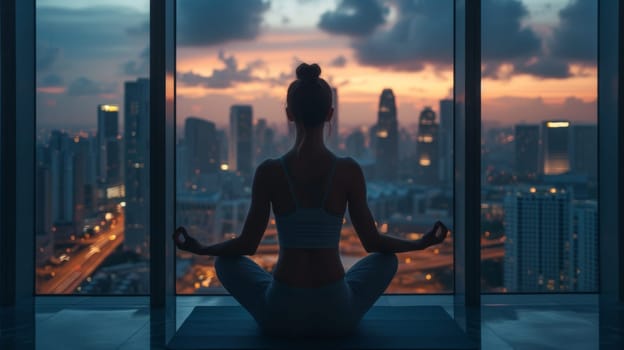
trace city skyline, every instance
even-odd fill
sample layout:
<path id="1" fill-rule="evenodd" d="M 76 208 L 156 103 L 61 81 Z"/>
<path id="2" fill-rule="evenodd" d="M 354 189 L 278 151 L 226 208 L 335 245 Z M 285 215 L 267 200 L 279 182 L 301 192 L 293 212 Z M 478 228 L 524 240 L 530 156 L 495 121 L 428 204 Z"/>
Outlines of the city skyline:
<path id="1" fill-rule="evenodd" d="M 97 104 L 98 131 L 90 134 L 52 130 L 47 142 L 38 144 L 38 205 L 37 230 L 39 291 L 44 293 L 103 292 L 118 290 L 145 291 L 147 249 L 149 241 L 146 206 L 148 200 L 146 164 L 149 105 L 147 79 L 127 80 L 124 106 Z M 487 272 L 483 275 L 490 288 L 501 291 L 531 291 L 537 288 L 548 290 L 587 291 L 595 287 L 596 231 L 595 181 L 597 129 L 595 124 L 581 124 L 560 120 L 545 120 L 536 124 L 518 124 L 512 129 L 491 129 L 486 135 L 484 162 L 490 174 L 500 171 L 500 177 L 489 175 L 483 180 L 486 213 L 496 215 L 497 206 L 509 214 L 493 221 L 486 219 L 484 227 L 505 225 L 505 229 L 498 232 L 485 229 L 482 240 L 484 263 L 498 265 L 499 273 Z M 396 117 L 399 112 L 391 89 L 384 89 L 379 96 L 379 120 L 364 135 L 361 128 L 336 134 L 339 155 L 353 157 L 360 162 L 367 179 L 369 205 L 381 232 L 412 239 L 425 232 L 431 221 L 437 219 L 450 223 L 452 219 L 448 179 L 452 170 L 452 153 L 445 149 L 452 131 L 452 100 L 439 100 L 442 116 L 425 106 L 417 126 L 402 126 Z M 293 133 L 276 133 L 264 118 L 254 119 L 253 105 L 231 105 L 231 126 L 221 129 L 211 122 L 192 116 L 186 118 L 177 143 L 177 225 L 187 226 L 190 233 L 207 243 L 216 243 L 239 233 L 249 206 L 249 189 L 252 169 L 266 157 L 276 157 L 293 146 Z M 449 271 L 452 267 L 452 246 L 447 242 L 432 255 L 404 254 L 400 261 L 399 272 L 388 291 L 403 293 L 449 292 Z M 183 293 L 219 290 L 210 258 L 192 258 L 178 251 L 179 263 L 187 268 L 178 278 L 178 292 Z M 518 204 L 522 198 L 534 198 L 535 188 L 542 188 L 545 208 L 557 211 L 547 200 L 556 195 L 568 214 L 560 218 L 554 217 L 542 229 L 536 217 L 529 226 L 519 225 L 516 217 L 526 217 L 526 209 L 534 213 L 543 210 Z M 528 250 L 515 248 L 514 241 L 530 246 L 544 244 L 539 236 L 552 231 L 554 226 L 561 232 L 542 250 L 554 262 L 550 265 L 515 266 L 514 261 Z M 345 220 L 340 248 L 346 268 L 364 253 L 350 222 Z M 272 270 L 277 251 L 275 225 L 271 220 L 256 259 L 265 269 Z M 118 167 L 119 159 L 124 159 L 123 187 L 116 176 L 103 176 Z M 80 276 L 69 272 L 77 258 L 89 263 Z M 121 108 L 129 115 L 124 132 L 119 131 L 117 113 Z M 130 264 L 109 266 L 110 259 L 139 259 Z M 521 272 L 544 270 L 539 281 Z M 513 177 L 503 176 L 508 169 L 514 169 Z M 51 273 L 63 275 L 49 279 Z M 398 166 L 391 166 L 394 157 Z M 395 139 L 392 143 L 379 142 Z"/>

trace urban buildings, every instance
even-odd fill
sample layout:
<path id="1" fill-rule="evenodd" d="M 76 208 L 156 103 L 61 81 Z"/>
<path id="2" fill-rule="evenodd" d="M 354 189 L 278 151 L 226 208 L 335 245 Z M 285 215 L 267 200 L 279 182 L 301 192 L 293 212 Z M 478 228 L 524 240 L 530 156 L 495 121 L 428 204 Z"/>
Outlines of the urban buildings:
<path id="1" fill-rule="evenodd" d="M 537 177 L 539 169 L 540 149 L 540 132 L 539 125 L 516 125 L 514 133 L 515 147 L 515 157 L 514 170 L 516 175 L 524 179 L 534 179 Z"/>
<path id="2" fill-rule="evenodd" d="M 135 81 L 125 82 L 124 99 L 124 131 L 125 197 L 125 233 L 124 248 L 142 255 L 148 255 L 148 235 L 149 229 L 148 225 L 149 181 L 148 175 L 149 157 L 148 139 L 150 114 L 149 109 L 149 80 L 140 78 Z"/>
<path id="3" fill-rule="evenodd" d="M 565 173 L 570 170 L 570 153 L 569 149 L 570 145 L 570 123 L 567 121 L 546 121 L 542 123 L 542 159 L 541 161 L 542 173 L 546 175 L 556 175 Z"/>
<path id="4" fill-rule="evenodd" d="M 389 181 L 396 180 L 398 173 L 398 146 L 399 142 L 397 112 L 395 97 L 392 89 L 384 89 L 380 95 L 377 122 L 371 130 L 371 135 L 372 143 L 375 154 L 375 179 Z"/>
<path id="5" fill-rule="evenodd" d="M 421 113 L 419 119 L 417 138 L 416 159 L 416 182 L 421 184 L 430 185 L 438 184 L 440 180 L 440 174 L 439 176 L 440 167 L 438 131 L 438 125 L 435 112 L 428 106 Z"/>
<path id="6" fill-rule="evenodd" d="M 121 165 L 120 158 L 121 156 L 119 128 L 119 107 L 115 105 L 98 105 L 97 110 L 97 119 L 98 125 L 97 132 L 98 154 L 97 170 L 99 183 L 107 186 L 114 185 L 118 185 L 121 181 Z"/>
<path id="7" fill-rule="evenodd" d="M 253 162 L 253 113 L 252 106 L 248 105 L 233 105 L 230 109 L 230 119 L 228 143 L 229 154 L 228 159 L 229 170 L 240 173 L 244 177 L 248 178 L 253 175 L 253 170 L 252 166 Z"/>

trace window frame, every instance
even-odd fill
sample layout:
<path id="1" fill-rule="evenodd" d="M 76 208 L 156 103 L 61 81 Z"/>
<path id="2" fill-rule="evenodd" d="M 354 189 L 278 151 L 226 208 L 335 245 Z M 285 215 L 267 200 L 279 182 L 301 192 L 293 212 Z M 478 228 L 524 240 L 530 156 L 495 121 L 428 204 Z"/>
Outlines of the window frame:
<path id="1" fill-rule="evenodd" d="M 0 151 L 2 196 L 0 206 L 2 216 L 0 237 L 0 305 L 21 311 L 11 315 L 3 314 L 1 321 L 21 325 L 15 339 L 34 339 L 34 277 L 35 129 L 35 41 L 35 0 L 6 0 L 1 2 L 1 43 L 4 55 L 1 64 L 2 101 L 0 114 L 2 147 Z M 150 249 L 151 255 L 161 254 L 167 259 L 150 259 L 151 328 L 154 332 L 165 326 L 162 340 L 155 336 L 153 341 L 167 343 L 175 330 L 175 253 L 169 234 L 173 228 L 175 215 L 175 188 L 174 155 L 175 127 L 172 116 L 175 111 L 175 0 L 150 0 L 150 31 L 151 107 L 152 111 L 151 146 L 162 144 L 162 153 L 150 152 L 150 185 L 153 192 L 150 211 L 151 236 Z M 624 209 L 621 204 L 624 196 L 624 140 L 624 88 L 624 5 L 616 1 L 599 0 L 598 21 L 598 113 L 599 153 L 600 305 L 622 304 L 624 300 L 624 239 L 621 234 Z M 480 157 L 480 152 L 473 152 L 480 133 L 480 0 L 455 0 L 455 40 L 465 34 L 465 57 L 459 61 L 456 42 L 455 64 L 465 64 L 465 82 L 455 77 L 455 98 L 459 94 L 458 87 L 465 88 L 466 124 L 455 126 L 455 158 L 464 162 L 463 168 L 455 167 L 455 231 L 465 230 L 464 245 L 458 239 L 455 245 L 455 295 L 456 311 L 478 308 L 480 300 L 479 270 L 480 266 L 479 251 L 472 246 L 479 243 L 478 217 L 465 207 L 480 197 L 478 187 L 472 186 L 473 176 L 479 174 L 479 166 L 472 170 L 466 168 L 468 157 Z M 457 150 L 459 144 L 465 145 L 467 154 L 463 158 Z M 457 26 L 462 17 L 466 31 L 462 34 Z M 605 313 L 611 309 L 601 307 L 601 324 Z M 469 328 L 474 325 L 467 320 L 463 325 Z M 614 159 L 619 166 L 612 167 Z"/>

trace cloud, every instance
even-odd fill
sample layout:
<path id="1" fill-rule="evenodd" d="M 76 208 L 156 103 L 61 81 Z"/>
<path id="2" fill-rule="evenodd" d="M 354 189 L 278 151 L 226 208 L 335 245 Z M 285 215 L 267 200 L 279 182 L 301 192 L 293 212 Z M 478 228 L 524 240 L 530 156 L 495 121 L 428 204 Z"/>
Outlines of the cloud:
<path id="1" fill-rule="evenodd" d="M 397 20 L 388 27 L 378 30 L 366 38 L 355 38 L 352 45 L 355 50 L 357 59 L 362 64 L 400 70 L 421 71 L 428 65 L 448 67 L 452 64 L 453 42 L 452 30 L 453 26 L 453 9 L 451 1 L 398 1 L 390 3 L 397 8 Z"/>
<path id="2" fill-rule="evenodd" d="M 218 44 L 234 40 L 248 40 L 253 39 L 259 34 L 264 14 L 270 7 L 270 2 L 261 0 L 239 0 L 217 1 L 193 0 L 178 1 L 177 21 L 178 41 L 179 46 L 206 46 Z"/>
<path id="3" fill-rule="evenodd" d="M 421 71 L 429 67 L 439 70 L 447 70 L 452 68 L 453 52 L 453 1 L 387 0 L 383 4 L 392 7 L 396 16 L 392 22 L 384 26 L 376 27 L 366 35 L 361 35 L 356 24 L 345 21 L 340 25 L 354 28 L 343 28 L 340 34 L 351 33 L 351 44 L 358 62 L 365 65 L 401 71 Z M 572 75 L 568 62 L 552 55 L 547 44 L 534 29 L 523 24 L 529 14 L 525 5 L 519 0 L 484 0 L 482 22 L 482 48 L 483 76 L 492 79 L 508 79 L 515 75 L 524 74 L 540 78 L 559 79 L 568 77 Z M 561 29 L 555 31 L 555 36 L 563 38 L 571 31 L 565 28 L 579 28 L 578 23 L 586 23 L 587 18 L 581 19 L 577 7 L 586 6 L 592 0 L 578 0 L 560 12 L 562 23 Z M 357 2 L 361 8 L 367 3 L 371 12 L 379 3 L 372 4 L 368 2 Z M 320 24 L 317 27 L 330 33 L 335 33 Z M 358 12 L 349 9 L 351 15 Z M 564 52 L 563 48 L 559 48 L 556 52 Z M 592 50 L 584 47 L 583 51 Z M 595 37 L 595 33 L 589 35 Z"/>
<path id="4" fill-rule="evenodd" d="M 574 62 L 592 65 L 596 65 L 597 53 L 597 2 L 594 0 L 574 0 L 559 12 L 560 26 L 554 30 L 553 37 L 551 44 L 553 56 Z"/>
<path id="5" fill-rule="evenodd" d="M 67 94 L 71 96 L 88 96 L 104 94 L 110 94 L 116 92 L 115 86 L 111 84 L 100 83 L 89 79 L 85 77 L 79 77 L 70 83 L 67 90 Z"/>
<path id="6" fill-rule="evenodd" d="M 516 64 L 515 68 L 518 73 L 523 73 L 542 78 L 562 79 L 572 76 L 569 65 L 565 62 L 548 56 L 543 56 L 527 62 Z"/>
<path id="7" fill-rule="evenodd" d="M 38 43 L 36 50 L 37 50 L 36 65 L 37 70 L 40 72 L 49 70 L 59 59 L 61 54 L 61 49 L 57 47 L 51 47 L 42 43 Z"/>
<path id="8" fill-rule="evenodd" d="M 63 57 L 68 60 L 80 60 L 116 57 L 125 54 L 131 55 L 136 49 L 137 44 L 144 46 L 148 36 L 136 37 L 128 35 L 128 28 L 139 27 L 149 19 L 149 13 L 144 13 L 130 8 L 119 6 L 96 6 L 79 8 L 49 7 L 37 7 L 37 43 L 46 43 L 52 47 L 58 47 L 62 49 Z"/>
<path id="9" fill-rule="evenodd" d="M 484 60 L 489 61 L 511 61 L 519 59 L 525 59 L 541 53 L 541 39 L 530 27 L 523 27 L 521 21 L 528 16 L 528 11 L 523 3 L 518 0 L 484 0 L 482 17 L 483 21 L 482 36 L 482 52 Z"/>
<path id="10" fill-rule="evenodd" d="M 56 74 L 48 74 L 41 79 L 38 85 L 38 87 L 57 87 L 61 86 L 65 83 L 64 82 L 62 77 Z"/>
<path id="11" fill-rule="evenodd" d="M 149 46 L 142 50 L 136 60 L 130 60 L 122 64 L 122 70 L 123 74 L 127 75 L 136 76 L 147 76 L 149 73 L 149 60 L 150 50 Z"/>
<path id="12" fill-rule="evenodd" d="M 345 67 L 347 62 L 347 60 L 345 56 L 343 55 L 339 55 L 330 61 L 329 66 L 334 67 Z"/>
<path id="13" fill-rule="evenodd" d="M 126 29 L 126 33 L 131 36 L 135 36 L 142 37 L 148 36 L 150 32 L 150 25 L 148 20 L 137 25 L 129 27 Z"/>
<path id="14" fill-rule="evenodd" d="M 575 97 L 569 97 L 558 103 L 550 103 L 546 101 L 541 97 L 530 98 L 507 96 L 484 100 L 482 106 L 482 115 L 484 122 L 495 122 L 502 125 L 514 125 L 522 122 L 527 123 L 539 123 L 545 120 L 555 120 L 559 119 L 568 120 L 574 123 L 595 123 L 597 119 L 597 100 L 585 101 Z"/>
<path id="15" fill-rule="evenodd" d="M 337 7 L 334 11 L 328 11 L 322 14 L 319 22 L 318 27 L 330 33 L 337 34 L 342 34 L 354 36 L 362 36 L 370 34 L 379 26 L 385 23 L 385 18 L 388 13 L 388 8 L 380 2 L 376 0 L 341 0 Z"/>
<path id="16" fill-rule="evenodd" d="M 187 72 L 178 72 L 178 81 L 188 86 L 201 86 L 206 88 L 219 89 L 223 89 L 231 87 L 239 83 L 244 83 L 262 80 L 253 75 L 254 71 L 264 66 L 264 62 L 259 60 L 248 63 L 244 68 L 239 69 L 237 60 L 233 55 L 227 56 L 221 50 L 218 57 L 221 62 L 226 66 L 222 69 L 213 69 L 212 75 L 208 76 L 202 76 L 191 71 Z"/>

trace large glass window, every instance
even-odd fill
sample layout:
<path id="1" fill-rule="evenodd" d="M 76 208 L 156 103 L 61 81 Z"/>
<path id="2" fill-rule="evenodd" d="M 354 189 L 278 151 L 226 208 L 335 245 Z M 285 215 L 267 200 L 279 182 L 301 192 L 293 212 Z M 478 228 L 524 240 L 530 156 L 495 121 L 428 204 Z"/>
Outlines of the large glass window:
<path id="1" fill-rule="evenodd" d="M 452 227 L 452 165 L 453 0 L 433 0 L 409 2 L 379 1 L 216 1 L 178 0 L 177 19 L 177 222 L 206 245 L 239 235 L 250 203 L 250 181 L 256 166 L 267 158 L 278 158 L 294 145 L 294 125 L 288 123 L 284 111 L 287 85 L 294 79 L 294 69 L 302 61 L 320 63 L 324 76 L 334 88 L 335 118 L 328 127 L 327 144 L 337 155 L 353 157 L 364 168 L 368 190 L 368 201 L 381 233 L 415 239 L 431 228 L 436 219 Z M 443 244 L 424 251 L 399 254 L 399 269 L 387 293 L 448 293 L 453 291 L 453 238 Z M 196 256 L 177 251 L 177 292 L 183 294 L 225 292 L 215 275 L 212 257 Z M 348 268 L 366 254 L 346 215 L 340 245 L 343 264 Z M 278 251 L 275 222 L 272 217 L 254 260 L 269 272 L 274 267 Z"/>
<path id="2" fill-rule="evenodd" d="M 37 107 L 36 184 L 36 292 L 40 294 L 144 294 L 149 292 L 148 163 L 149 101 L 149 2 L 145 0 L 128 2 L 120 0 L 95 1 L 91 0 L 70 1 L 38 0 L 36 4 Z"/>
<path id="3" fill-rule="evenodd" d="M 486 292 L 594 292 L 598 290 L 597 122 L 597 0 L 567 0 L 546 2 L 523 0 L 491 1 L 483 1 L 482 52 L 482 207 L 482 290 Z"/>

